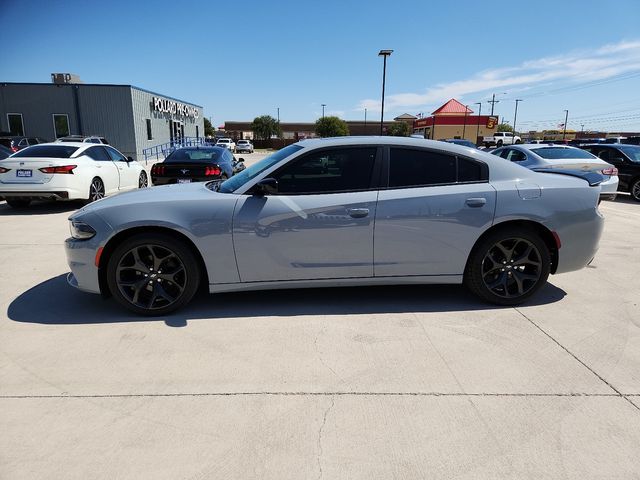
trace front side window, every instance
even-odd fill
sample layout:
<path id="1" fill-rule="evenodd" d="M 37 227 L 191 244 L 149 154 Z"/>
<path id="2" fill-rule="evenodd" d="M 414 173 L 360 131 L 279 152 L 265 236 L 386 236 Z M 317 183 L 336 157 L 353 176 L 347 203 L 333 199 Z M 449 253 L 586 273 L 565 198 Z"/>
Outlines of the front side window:
<path id="1" fill-rule="evenodd" d="M 327 193 L 368 190 L 371 185 L 371 178 L 377 150 L 377 147 L 353 148 L 323 150 L 311 153 L 285 166 L 272 176 L 278 181 L 278 194 L 302 194 Z"/>
<path id="2" fill-rule="evenodd" d="M 58 138 L 67 136 L 70 134 L 68 114 L 54 114 L 53 117 L 54 128 L 55 138 Z"/>
<path id="3" fill-rule="evenodd" d="M 24 136 L 24 128 L 22 114 L 16 113 L 8 113 L 7 116 L 8 123 L 11 134 L 20 136 Z"/>

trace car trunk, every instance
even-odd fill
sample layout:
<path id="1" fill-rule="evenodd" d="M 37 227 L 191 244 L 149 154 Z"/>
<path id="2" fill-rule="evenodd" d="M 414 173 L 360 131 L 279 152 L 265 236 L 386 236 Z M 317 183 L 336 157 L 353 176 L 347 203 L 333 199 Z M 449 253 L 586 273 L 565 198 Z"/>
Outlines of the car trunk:
<path id="1" fill-rule="evenodd" d="M 62 160 L 54 158 L 25 158 L 21 157 L 15 158 L 10 158 L 0 161 L 0 167 L 10 170 L 8 172 L 0 173 L 0 182 L 4 183 L 21 184 L 41 184 L 49 182 L 54 174 L 42 173 L 39 169 L 46 167 L 73 164 L 73 160 L 69 159 Z"/>

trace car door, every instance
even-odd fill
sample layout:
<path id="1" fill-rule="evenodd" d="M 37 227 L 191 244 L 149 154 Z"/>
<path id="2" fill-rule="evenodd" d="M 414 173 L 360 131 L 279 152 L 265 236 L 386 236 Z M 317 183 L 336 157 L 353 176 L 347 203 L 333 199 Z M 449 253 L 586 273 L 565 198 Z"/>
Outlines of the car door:
<path id="1" fill-rule="evenodd" d="M 120 179 L 119 186 L 119 190 L 130 190 L 138 187 L 140 170 L 137 163 L 133 162 L 127 162 L 127 160 L 120 152 L 109 146 L 103 146 L 108 153 L 118 170 Z"/>
<path id="2" fill-rule="evenodd" d="M 278 181 L 278 194 L 261 196 L 244 195 L 238 202 L 234 213 L 233 237 L 239 274 L 242 282 L 276 281 L 366 277 L 373 277 L 373 235 L 378 183 L 381 158 L 380 149 L 375 146 L 359 146 L 316 150 L 293 160 L 269 176 Z"/>
<path id="3" fill-rule="evenodd" d="M 109 194 L 117 192 L 119 188 L 120 181 L 118 169 L 116 165 L 112 160 L 111 157 L 103 146 L 94 146 L 85 150 L 84 154 L 95 161 L 93 165 L 95 172 L 93 175 L 101 178 L 105 187 L 105 193 Z"/>
<path id="4" fill-rule="evenodd" d="M 496 191 L 488 182 L 488 165 L 462 156 L 420 148 L 392 147 L 388 150 L 387 160 L 384 169 L 388 171 L 388 187 L 380 191 L 376 212 L 374 246 L 374 273 L 376 277 L 395 276 L 462 275 L 471 249 L 479 237 L 492 223 L 495 211 Z"/>
<path id="5" fill-rule="evenodd" d="M 618 170 L 618 175 L 620 187 L 627 189 L 634 173 L 632 164 L 625 156 L 625 155 L 616 148 L 606 147 L 598 149 L 597 153 L 592 152 L 599 158 L 615 166 Z"/>

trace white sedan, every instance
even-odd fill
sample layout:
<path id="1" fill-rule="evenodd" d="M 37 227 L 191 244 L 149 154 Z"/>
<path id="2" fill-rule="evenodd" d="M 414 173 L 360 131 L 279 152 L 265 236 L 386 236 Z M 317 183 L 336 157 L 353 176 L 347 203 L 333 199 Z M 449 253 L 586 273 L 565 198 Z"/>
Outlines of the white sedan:
<path id="1" fill-rule="evenodd" d="M 33 199 L 79 200 L 94 201 L 114 193 L 148 186 L 148 178 L 143 166 L 131 158 L 127 158 L 112 146 L 87 143 L 75 142 L 71 143 L 52 143 L 35 145 L 22 150 L 5 159 L 0 161 L 0 197 L 4 197 L 11 207 L 27 207 Z"/>

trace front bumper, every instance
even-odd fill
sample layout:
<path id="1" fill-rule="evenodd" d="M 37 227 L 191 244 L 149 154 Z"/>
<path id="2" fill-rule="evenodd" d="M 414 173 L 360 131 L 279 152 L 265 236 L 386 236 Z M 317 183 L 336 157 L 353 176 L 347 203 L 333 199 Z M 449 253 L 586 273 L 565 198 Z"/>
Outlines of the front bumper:
<path id="1" fill-rule="evenodd" d="M 89 240 L 78 240 L 71 238 L 65 239 L 65 250 L 68 264 L 71 270 L 67 278 L 69 284 L 80 290 L 91 293 L 100 293 L 98 269 L 95 265 L 95 256 L 98 247 Z"/>

